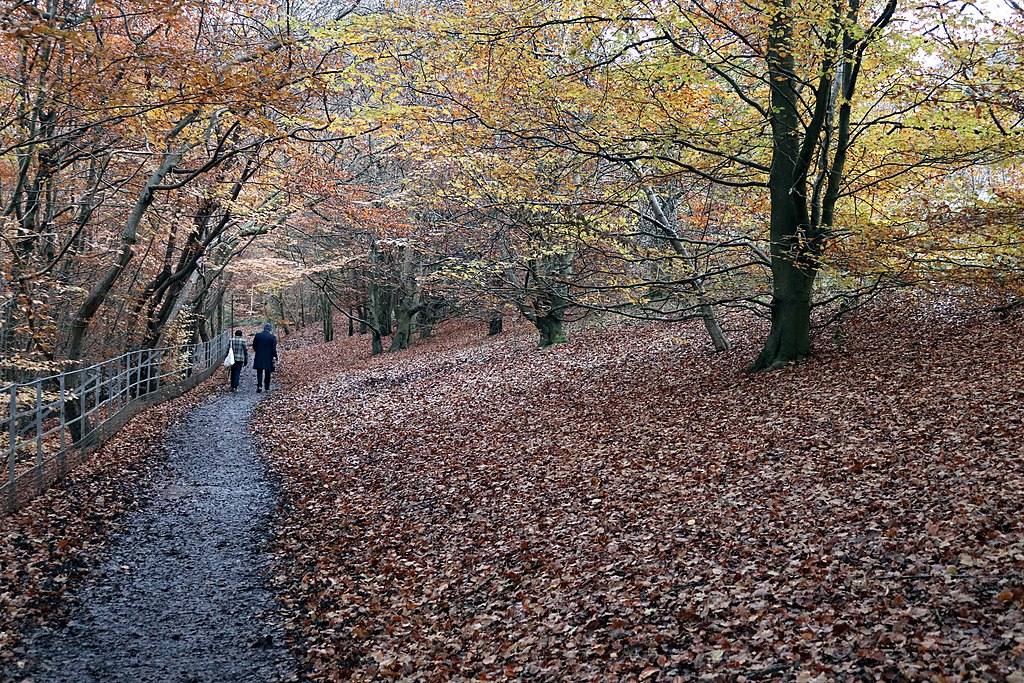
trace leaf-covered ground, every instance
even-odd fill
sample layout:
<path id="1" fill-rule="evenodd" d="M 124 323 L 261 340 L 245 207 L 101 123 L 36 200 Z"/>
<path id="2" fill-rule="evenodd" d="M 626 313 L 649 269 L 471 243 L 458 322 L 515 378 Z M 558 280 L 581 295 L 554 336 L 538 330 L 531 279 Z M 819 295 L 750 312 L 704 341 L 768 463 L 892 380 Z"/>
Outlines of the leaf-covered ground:
<path id="1" fill-rule="evenodd" d="M 476 329 L 459 329 L 403 354 L 369 359 L 365 337 L 286 353 L 281 391 L 260 406 L 263 440 L 284 483 L 286 509 L 277 529 L 278 587 L 294 610 L 293 634 L 304 656 L 304 677 L 316 680 L 736 680 L 1024 680 L 1024 370 L 1022 324 L 906 305 L 863 315 L 846 325 L 839 344 L 830 336 L 816 359 L 775 373 L 746 377 L 741 368 L 755 353 L 760 330 L 736 335 L 737 350 L 711 358 L 697 325 L 588 331 L 555 348 L 538 351 L 528 330 L 488 340 Z"/>
<path id="2" fill-rule="evenodd" d="M 126 513 L 146 503 L 145 493 L 151 483 L 164 474 L 163 438 L 169 428 L 183 417 L 189 409 L 206 399 L 222 380 L 219 375 L 179 398 L 149 409 L 133 418 L 112 440 L 71 471 L 68 477 L 12 514 L 0 513 L 0 679 L 5 679 L 5 669 L 13 677 L 24 662 L 23 636 L 25 631 L 40 623 L 56 625 L 66 617 L 68 608 L 67 593 L 79 585 L 90 567 L 96 564 L 114 532 L 119 529 Z"/>

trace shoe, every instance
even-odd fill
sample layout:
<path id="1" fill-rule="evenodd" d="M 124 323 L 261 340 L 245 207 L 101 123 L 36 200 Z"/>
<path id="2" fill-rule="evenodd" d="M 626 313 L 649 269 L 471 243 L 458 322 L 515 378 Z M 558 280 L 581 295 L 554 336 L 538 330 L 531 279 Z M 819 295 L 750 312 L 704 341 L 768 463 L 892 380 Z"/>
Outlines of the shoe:
<path id="1" fill-rule="evenodd" d="M 261 393 L 262 391 L 263 390 L 259 387 L 257 387 L 256 391 L 257 393 Z"/>

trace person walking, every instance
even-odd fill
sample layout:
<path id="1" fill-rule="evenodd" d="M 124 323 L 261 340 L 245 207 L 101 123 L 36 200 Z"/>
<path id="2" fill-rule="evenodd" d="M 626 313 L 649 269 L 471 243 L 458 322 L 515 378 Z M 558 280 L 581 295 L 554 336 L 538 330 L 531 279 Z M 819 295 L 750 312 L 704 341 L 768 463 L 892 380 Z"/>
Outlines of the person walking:
<path id="1" fill-rule="evenodd" d="M 239 387 L 241 371 L 244 366 L 248 364 L 248 350 L 243 338 L 243 333 L 240 329 L 235 331 L 234 335 L 229 341 L 229 347 L 235 360 L 230 369 L 230 392 L 237 392 Z"/>
<path id="2" fill-rule="evenodd" d="M 271 376 L 274 370 L 274 361 L 278 359 L 276 344 L 276 336 L 271 333 L 271 323 L 266 323 L 262 331 L 253 337 L 252 347 L 254 351 L 254 361 L 253 366 L 256 371 L 257 379 L 257 393 L 261 392 L 264 388 L 269 391 L 271 382 Z"/>

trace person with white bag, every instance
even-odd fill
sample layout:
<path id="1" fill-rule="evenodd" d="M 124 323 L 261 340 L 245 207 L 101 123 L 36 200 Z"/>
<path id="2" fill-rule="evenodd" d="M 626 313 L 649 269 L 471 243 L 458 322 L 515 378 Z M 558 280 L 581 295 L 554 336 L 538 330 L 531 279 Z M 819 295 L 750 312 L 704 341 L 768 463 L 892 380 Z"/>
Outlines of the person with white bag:
<path id="1" fill-rule="evenodd" d="M 237 392 L 240 382 L 241 370 L 248 362 L 248 354 L 247 347 L 243 338 L 242 330 L 236 330 L 233 337 L 229 340 L 228 347 L 228 353 L 224 363 L 225 366 L 230 368 L 230 392 Z"/>

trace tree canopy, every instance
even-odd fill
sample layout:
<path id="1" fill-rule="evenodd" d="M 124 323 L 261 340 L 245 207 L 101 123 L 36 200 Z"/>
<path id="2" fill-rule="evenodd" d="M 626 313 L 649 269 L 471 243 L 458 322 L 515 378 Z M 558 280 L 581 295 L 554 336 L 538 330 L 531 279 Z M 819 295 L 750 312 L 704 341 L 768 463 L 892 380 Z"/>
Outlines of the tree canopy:
<path id="1" fill-rule="evenodd" d="M 1021 164 L 1024 142 L 1021 66 L 1024 13 L 1017 3 L 910 5 L 897 0 L 641 1 L 514 3 L 480 0 L 452 3 L 237 3 L 51 0 L 7 3 L 0 45 L 6 57 L 0 65 L 0 343 L 10 374 L 119 350 L 208 337 L 237 299 L 247 313 L 292 321 L 340 312 L 373 333 L 375 350 L 403 348 L 442 317 L 522 315 L 536 326 L 542 346 L 565 339 L 564 323 L 599 312 L 659 320 L 703 319 L 714 350 L 729 348 L 721 312 L 739 309 L 772 321 L 754 370 L 777 368 L 811 353 L 811 332 L 886 288 L 938 289 L 976 305 L 1010 310 L 1022 300 Z"/>

